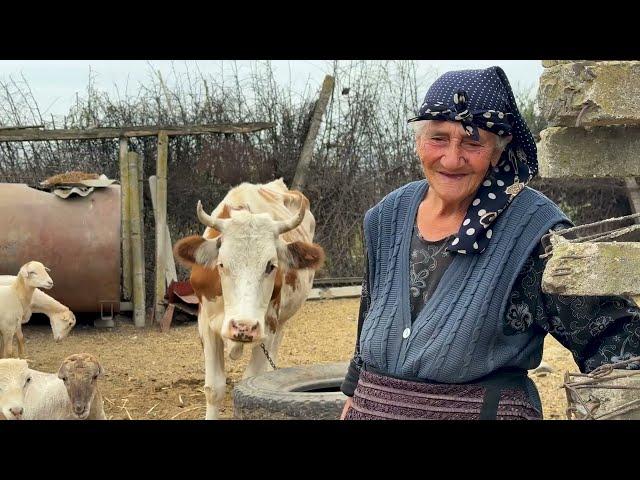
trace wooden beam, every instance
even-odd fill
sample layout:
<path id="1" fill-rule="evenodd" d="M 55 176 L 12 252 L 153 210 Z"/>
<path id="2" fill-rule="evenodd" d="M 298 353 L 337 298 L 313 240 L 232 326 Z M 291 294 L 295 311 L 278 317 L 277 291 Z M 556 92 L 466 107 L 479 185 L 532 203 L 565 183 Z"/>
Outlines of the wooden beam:
<path id="1" fill-rule="evenodd" d="M 127 138 L 120 138 L 119 158 L 120 172 L 121 196 L 121 237 L 122 259 L 122 295 L 125 300 L 130 300 L 132 296 L 131 243 L 130 228 L 130 209 L 129 200 L 130 188 L 129 177 L 128 142 Z"/>
<path id="2" fill-rule="evenodd" d="M 169 304 L 167 307 L 165 312 L 160 323 L 161 331 L 166 333 L 169 329 L 173 318 L 175 308 L 175 304 Z"/>
<path id="3" fill-rule="evenodd" d="M 165 250 L 166 254 L 165 277 L 167 287 L 172 281 L 177 281 L 177 273 L 173 254 L 172 245 L 168 223 L 166 223 L 164 231 L 165 235 L 165 243 L 167 247 Z M 157 202 L 156 198 L 157 186 L 157 177 L 153 175 L 149 177 L 149 185 L 151 194 L 152 204 L 154 212 L 154 219 L 156 214 L 156 206 Z"/>
<path id="4" fill-rule="evenodd" d="M 44 125 L 31 125 L 29 126 L 6 126 L 0 127 L 0 131 L 25 130 L 23 129 L 40 129 L 44 128 Z"/>
<path id="5" fill-rule="evenodd" d="M 209 124 L 186 126 L 135 126 L 119 128 L 68 129 L 60 129 L 44 130 L 29 128 L 17 130 L 0 130 L 0 142 L 23 141 L 74 140 L 83 139 L 91 139 L 152 136 L 157 136 L 162 130 L 169 136 L 206 134 L 213 133 L 251 133 L 275 127 L 275 123 L 267 122 L 249 122 L 247 123 L 231 123 Z"/>
<path id="6" fill-rule="evenodd" d="M 347 298 L 360 297 L 362 288 L 361 286 L 347 286 L 345 287 L 317 288 L 313 288 L 308 295 L 307 300 L 324 300 L 336 298 Z"/>
<path id="7" fill-rule="evenodd" d="M 164 311 L 164 296 L 166 291 L 165 282 L 166 258 L 166 250 L 168 246 L 166 243 L 165 230 L 167 226 L 167 185 L 168 141 L 167 132 L 161 131 L 158 136 L 157 151 L 157 159 L 156 174 L 157 178 L 155 219 L 156 219 L 155 231 L 156 251 L 155 286 L 155 295 L 154 304 L 156 321 L 160 322 L 163 317 Z"/>
<path id="8" fill-rule="evenodd" d="M 308 167 L 311 160 L 315 142 L 323 116 L 325 112 L 333 90 L 335 82 L 333 76 L 327 75 L 324 80 L 320 94 L 314 110 L 313 115 L 307 136 L 305 140 L 296 170 L 294 179 L 291 187 L 296 190 L 302 190 L 304 187 Z"/>
<path id="9" fill-rule="evenodd" d="M 142 213 L 139 197 L 138 188 L 139 188 L 137 159 L 138 155 L 134 152 L 129 152 L 127 155 L 129 161 L 130 203 L 130 221 L 132 252 L 132 270 L 133 292 L 134 314 L 134 323 L 136 327 L 145 327 L 145 283 L 144 252 L 142 246 L 142 233 L 140 229 L 140 217 Z"/>

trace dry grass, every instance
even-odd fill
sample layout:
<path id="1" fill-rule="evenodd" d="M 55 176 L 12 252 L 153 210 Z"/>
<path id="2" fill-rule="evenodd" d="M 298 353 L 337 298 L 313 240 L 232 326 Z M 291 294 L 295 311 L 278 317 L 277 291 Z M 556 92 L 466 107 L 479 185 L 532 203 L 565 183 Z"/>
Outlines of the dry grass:
<path id="1" fill-rule="evenodd" d="M 86 325 L 78 325 L 68 338 L 56 344 L 47 325 L 26 325 L 25 333 L 29 363 L 35 369 L 56 372 L 63 358 L 73 353 L 87 352 L 98 356 L 107 374 L 100 385 L 105 401 L 105 411 L 109 419 L 204 419 L 204 378 L 203 357 L 195 322 L 174 324 L 168 333 L 161 333 L 157 328 L 137 329 L 127 322 L 120 322 L 114 330 L 98 330 Z M 279 365 L 283 367 L 324 362 L 346 361 L 352 356 L 358 306 L 358 299 L 344 299 L 307 302 L 299 313 L 290 321 L 281 347 Z M 547 376 L 533 377 L 541 391 L 546 419 L 564 418 L 565 401 L 564 392 L 560 387 L 565 370 L 577 371 L 569 353 L 550 337 L 546 342 L 544 359 L 556 369 Z M 246 348 L 242 358 L 236 361 L 227 359 L 227 395 L 220 414 L 224 418 L 232 418 L 231 391 L 234 384 L 240 380 L 243 369 L 250 356 Z"/>
<path id="2" fill-rule="evenodd" d="M 41 182 L 42 185 L 53 185 L 75 183 L 86 180 L 99 178 L 99 174 L 95 173 L 88 173 L 77 171 L 70 171 L 60 174 L 54 175 Z"/>

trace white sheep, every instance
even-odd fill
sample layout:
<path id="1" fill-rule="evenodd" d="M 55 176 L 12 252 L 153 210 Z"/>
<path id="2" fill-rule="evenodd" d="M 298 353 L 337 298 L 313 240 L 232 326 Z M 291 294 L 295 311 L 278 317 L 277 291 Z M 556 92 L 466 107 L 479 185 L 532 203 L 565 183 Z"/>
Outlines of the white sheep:
<path id="1" fill-rule="evenodd" d="M 36 289 L 33 294 L 30 306 L 31 313 L 41 313 L 48 316 L 55 341 L 59 341 L 67 336 L 76 323 L 76 319 L 72 311 L 66 306 L 40 290 Z M 0 285 L 10 285 L 15 281 L 17 277 L 13 275 L 0 275 Z M 22 323 L 27 323 L 30 319 L 30 315 L 23 318 Z"/>
<path id="2" fill-rule="evenodd" d="M 0 359 L 0 418 L 11 420 L 22 419 L 24 410 L 24 395 L 32 379 L 31 374 L 26 360 L 16 359 Z"/>
<path id="3" fill-rule="evenodd" d="M 24 357 L 25 353 L 21 325 L 25 317 L 30 317 L 31 313 L 30 307 L 33 295 L 36 288 L 50 289 L 54 284 L 47 272 L 48 270 L 41 262 L 31 261 L 21 267 L 15 280 L 11 285 L 0 285 L 0 332 L 3 338 L 1 358 L 11 357 L 13 353 L 13 337 L 17 336 L 20 357 Z"/>
<path id="4" fill-rule="evenodd" d="M 98 389 L 97 380 L 103 376 L 103 370 L 97 358 L 90 354 L 82 353 L 69 356 L 62 363 L 57 374 L 45 373 L 30 369 L 32 380 L 25 392 L 23 419 L 28 420 L 36 419 L 65 420 L 106 420 L 103 399 Z"/>

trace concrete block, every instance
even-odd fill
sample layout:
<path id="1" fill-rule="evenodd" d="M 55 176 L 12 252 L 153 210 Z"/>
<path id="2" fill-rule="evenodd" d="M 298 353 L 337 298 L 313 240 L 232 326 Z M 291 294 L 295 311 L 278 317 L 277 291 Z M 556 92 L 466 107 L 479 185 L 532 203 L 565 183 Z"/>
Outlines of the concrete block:
<path id="1" fill-rule="evenodd" d="M 611 127 L 575 128 L 555 127 L 547 128 L 541 132 L 541 139 L 538 145 L 538 155 L 540 171 L 540 176 L 548 178 L 559 178 L 563 177 L 582 178 L 629 177 L 640 176 L 640 127 L 634 126 L 615 126 Z"/>
<path id="2" fill-rule="evenodd" d="M 640 124 L 640 61 L 578 61 L 571 63 L 560 63 L 545 69 L 540 78 L 538 94 L 538 105 L 542 116 L 550 126 L 577 126 L 588 126 L 630 124 Z"/>

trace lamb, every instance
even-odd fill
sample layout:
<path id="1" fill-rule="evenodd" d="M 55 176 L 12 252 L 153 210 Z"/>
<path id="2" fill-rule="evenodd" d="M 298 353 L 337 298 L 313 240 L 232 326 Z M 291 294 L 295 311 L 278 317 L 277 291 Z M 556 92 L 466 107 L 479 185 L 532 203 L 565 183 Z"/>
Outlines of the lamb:
<path id="1" fill-rule="evenodd" d="M 103 370 L 97 358 L 89 353 L 73 354 L 64 359 L 57 374 L 45 373 L 30 369 L 32 380 L 25 394 L 23 419 L 28 420 L 36 419 L 67 420 L 106 420 L 103 399 L 98 389 L 97 380 L 103 376 Z"/>
<path id="2" fill-rule="evenodd" d="M 54 283 L 48 274 L 49 269 L 39 262 L 35 261 L 29 261 L 21 267 L 16 278 L 11 285 L 0 285 L 0 331 L 3 340 L 0 358 L 12 357 L 13 353 L 13 337 L 17 336 L 18 340 L 19 356 L 24 357 L 25 353 L 21 325 L 25 317 L 30 317 L 31 313 L 30 307 L 35 288 L 51 289 Z"/>
<path id="3" fill-rule="evenodd" d="M 18 359 L 0 359 L 0 418 L 8 420 L 13 420 L 22 419 L 24 411 L 24 398 L 25 392 L 30 384 L 32 379 L 31 374 L 26 360 Z"/>
<path id="4" fill-rule="evenodd" d="M 31 300 L 30 309 L 32 313 L 42 313 L 48 316 L 55 341 L 59 341 L 67 336 L 76 323 L 76 319 L 72 311 L 66 306 L 40 290 L 36 289 Z M 17 277 L 13 275 L 0 275 L 0 285 L 10 285 L 15 281 Z M 30 319 L 30 315 L 23 317 L 22 324 L 27 323 Z"/>

